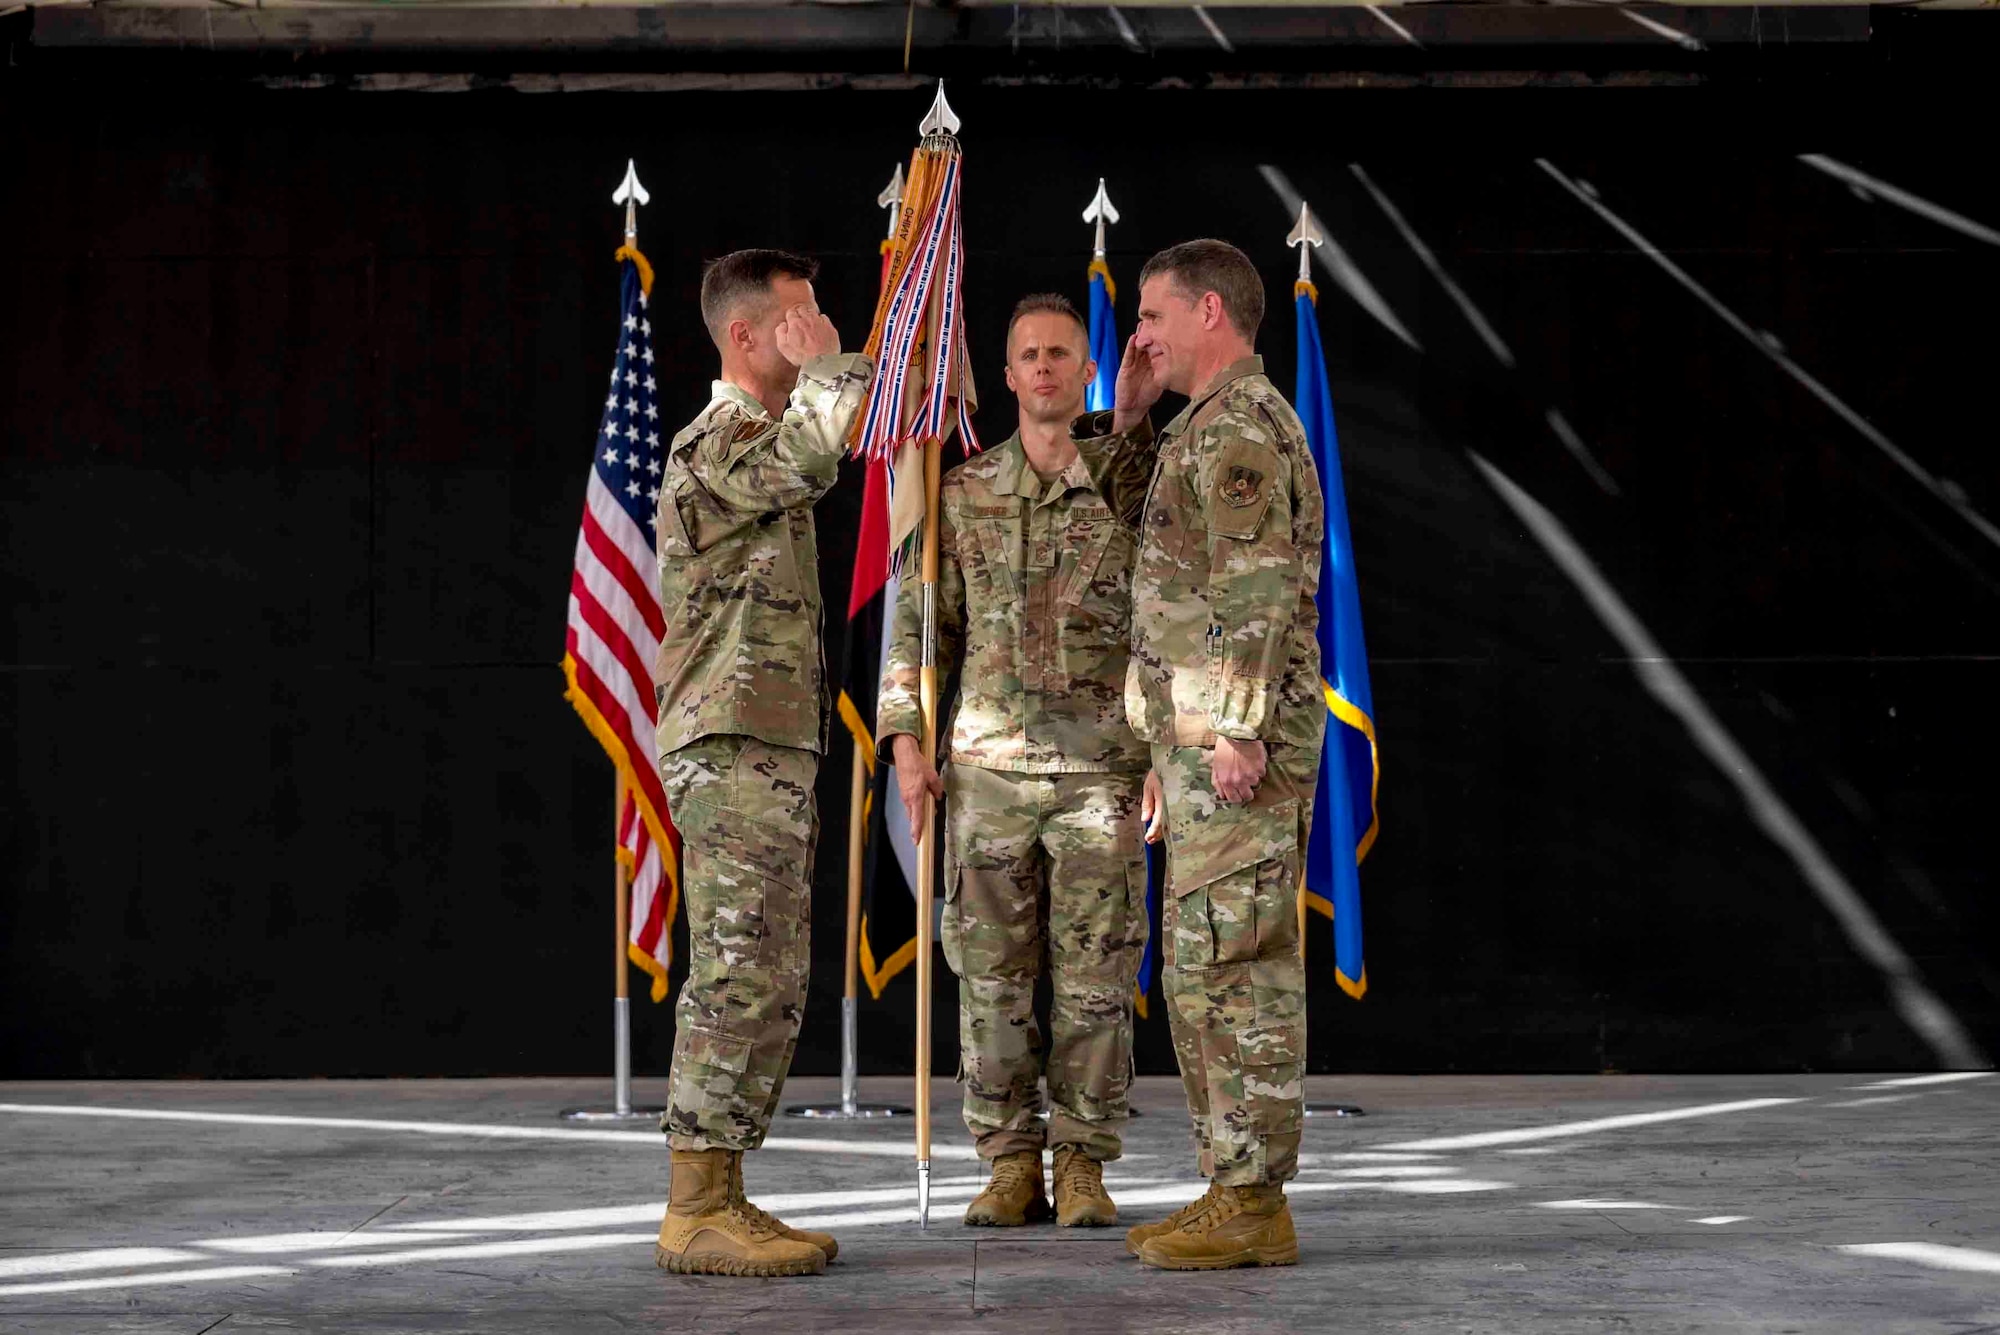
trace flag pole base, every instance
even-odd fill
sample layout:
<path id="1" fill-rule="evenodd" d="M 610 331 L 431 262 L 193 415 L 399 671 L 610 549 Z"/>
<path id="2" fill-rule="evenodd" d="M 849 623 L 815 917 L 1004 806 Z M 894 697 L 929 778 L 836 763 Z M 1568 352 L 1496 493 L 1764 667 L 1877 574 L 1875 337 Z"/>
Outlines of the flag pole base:
<path id="1" fill-rule="evenodd" d="M 857 1006 L 855 997 L 846 997 L 842 1004 L 842 1052 L 841 1095 L 839 1103 L 792 1105 L 782 1110 L 785 1117 L 821 1120 L 869 1120 L 914 1116 L 913 1108 L 898 1104 L 858 1102 Z"/>
<path id="2" fill-rule="evenodd" d="M 1357 1105 L 1338 1103 L 1309 1103 L 1304 1106 L 1304 1117 L 1337 1118 L 1348 1118 L 1365 1116 L 1365 1110 Z"/>
<path id="3" fill-rule="evenodd" d="M 833 1103 L 829 1104 L 795 1105 L 787 1107 L 782 1111 L 786 1117 L 822 1120 L 862 1120 L 910 1117 L 914 1115 L 913 1109 L 905 1105 L 870 1103 L 858 1103 L 851 1105 Z"/>
<path id="4" fill-rule="evenodd" d="M 633 1123 L 646 1122 L 656 1124 L 666 1109 L 658 1107 L 629 1107 L 622 1110 L 615 1108 L 580 1107 L 562 1110 L 559 1116 L 564 1121 L 591 1123 Z"/>
<path id="5" fill-rule="evenodd" d="M 918 1160 L 918 1221 L 920 1229 L 928 1230 L 928 1222 L 931 1181 L 931 1164 L 929 1159 Z"/>

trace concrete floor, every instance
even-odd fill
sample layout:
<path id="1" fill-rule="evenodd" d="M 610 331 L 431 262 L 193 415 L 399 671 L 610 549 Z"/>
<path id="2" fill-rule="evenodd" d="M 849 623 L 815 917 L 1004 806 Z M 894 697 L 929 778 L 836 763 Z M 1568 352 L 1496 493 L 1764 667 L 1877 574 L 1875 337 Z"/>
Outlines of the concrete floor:
<path id="1" fill-rule="evenodd" d="M 1203 1275 L 1148 1272 L 1123 1253 L 1121 1231 L 965 1230 L 957 1221 L 978 1172 L 947 1081 L 938 1081 L 937 1197 L 929 1232 L 916 1229 L 908 1123 L 852 1125 L 785 1120 L 747 1171 L 753 1195 L 793 1219 L 839 1233 L 844 1254 L 823 1278 L 770 1281 L 674 1278 L 654 1269 L 650 1245 L 664 1194 L 659 1136 L 642 1130 L 572 1131 L 553 1112 L 606 1095 L 604 1082 L 496 1081 L 0 1085 L 0 1332 L 369 1332 L 578 1332 L 1005 1328 L 1045 1331 L 1967 1331 L 2000 1329 L 2000 1079 L 1977 1077 L 1628 1077 L 1315 1078 L 1311 1098 L 1361 1103 L 1368 1117 L 1312 1121 L 1292 1202 L 1304 1249 L 1300 1267 Z M 1125 1158 L 1107 1177 L 1128 1219 L 1153 1219 L 1198 1191 L 1175 1081 L 1142 1080 Z M 908 1081 L 865 1081 L 864 1097 L 908 1099 Z M 788 1093 L 800 1100 L 830 1097 L 831 1081 L 797 1080 Z"/>

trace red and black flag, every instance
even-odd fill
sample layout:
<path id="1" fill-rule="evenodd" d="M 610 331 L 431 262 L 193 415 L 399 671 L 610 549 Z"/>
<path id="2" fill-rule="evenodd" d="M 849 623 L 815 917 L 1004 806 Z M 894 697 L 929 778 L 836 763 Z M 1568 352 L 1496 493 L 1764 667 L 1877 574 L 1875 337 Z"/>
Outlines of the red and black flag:
<path id="1" fill-rule="evenodd" d="M 887 464 L 879 459 L 867 461 L 857 555 L 849 603 L 843 683 L 837 709 L 865 761 L 868 782 L 862 926 L 858 947 L 860 975 L 876 999 L 892 977 L 914 961 L 916 952 L 915 896 L 916 855 L 912 835 L 897 789 L 893 765 L 877 759 L 873 732 L 881 667 L 886 655 L 886 636 L 893 619 L 896 581 L 890 574 Z"/>

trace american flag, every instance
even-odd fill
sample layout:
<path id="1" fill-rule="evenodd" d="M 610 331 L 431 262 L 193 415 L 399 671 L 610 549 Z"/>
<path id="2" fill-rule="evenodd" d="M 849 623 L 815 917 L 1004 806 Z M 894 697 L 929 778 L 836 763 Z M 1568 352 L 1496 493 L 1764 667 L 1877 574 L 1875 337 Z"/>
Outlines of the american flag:
<path id="1" fill-rule="evenodd" d="M 652 1000 L 665 999 L 671 951 L 671 925 L 678 903 L 678 835 L 672 826 L 654 755 L 655 699 L 652 671 L 664 625 L 657 587 L 655 527 L 664 457 L 648 306 L 652 272 L 644 257 L 630 246 L 617 252 L 622 264 L 622 328 L 598 434 L 572 573 L 564 664 L 569 699 L 616 766 L 621 793 L 616 855 L 631 869 L 630 959 L 653 976 Z"/>

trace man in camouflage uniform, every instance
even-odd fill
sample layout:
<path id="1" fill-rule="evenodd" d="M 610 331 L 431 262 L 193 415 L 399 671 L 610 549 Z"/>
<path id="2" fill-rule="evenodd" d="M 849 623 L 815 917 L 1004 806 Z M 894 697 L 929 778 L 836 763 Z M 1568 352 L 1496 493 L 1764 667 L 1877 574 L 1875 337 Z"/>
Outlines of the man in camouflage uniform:
<path id="1" fill-rule="evenodd" d="M 831 1237 L 792 1230 L 744 1198 L 741 1154 L 762 1144 L 791 1061 L 806 997 L 813 853 L 818 829 L 813 793 L 827 707 L 820 646 L 821 607 L 812 506 L 833 486 L 846 435 L 873 371 L 866 357 L 840 354 L 838 333 L 813 302 L 814 262 L 778 251 L 749 249 L 715 260 L 704 273 L 700 308 L 723 362 L 708 405 L 671 443 L 661 483 L 656 540 L 665 629 L 655 670 L 659 765 L 672 817 L 682 836 L 682 883 L 690 931 L 690 971 L 678 995 L 668 1108 L 661 1122 L 671 1148 L 671 1194 L 656 1253 L 659 1264 L 677 1273 L 768 1275 L 820 1273 L 837 1249 Z"/>
<path id="2" fill-rule="evenodd" d="M 1152 746 L 1152 764 L 1164 784 L 1169 843 L 1164 994 L 1209 1192 L 1167 1220 L 1131 1230 L 1127 1246 L 1150 1265 L 1178 1270 L 1296 1262 L 1298 1245 L 1281 1184 L 1295 1175 L 1303 1117 L 1306 983 L 1298 950 L 1297 896 L 1325 726 L 1314 603 L 1325 522 L 1316 471 L 1300 421 L 1263 373 L 1252 344 L 1265 307 L 1261 280 L 1247 257 L 1228 243 L 1202 239 L 1161 251 L 1141 271 L 1140 311 L 1121 382 L 1113 435 L 1083 444 L 1085 453 L 1109 460 L 1146 451 L 1145 413 L 1164 387 L 1190 396 L 1188 405 L 1157 438 L 1157 465 L 1143 517 L 1126 706 L 1131 727 Z"/>
<path id="3" fill-rule="evenodd" d="M 1117 1210 L 1103 1188 L 1101 1163 L 1119 1157 L 1131 1068 L 1133 983 L 1147 928 L 1141 803 L 1149 752 L 1124 723 L 1131 571 L 1146 469 L 1092 474 L 1070 436 L 1094 371 L 1083 321 L 1069 300 L 1050 294 L 1024 298 L 1009 321 L 1006 381 L 1019 400 L 1019 430 L 1004 443 L 954 468 L 940 486 L 936 661 L 941 679 L 958 667 L 961 681 L 942 783 L 920 749 L 921 585 L 901 584 L 879 699 L 878 734 L 916 829 L 923 829 L 926 799 L 948 795 L 947 867 L 941 943 L 960 984 L 964 1119 L 992 1173 L 987 1189 L 967 1207 L 967 1225 L 1016 1225 L 1049 1217 L 1041 1157 L 1045 1143 L 1054 1145 L 1055 1216 L 1062 1225 L 1109 1225 Z M 1032 1003 L 1046 952 L 1053 991 L 1048 1040 L 1043 1042 Z M 1046 1130 L 1037 1115 L 1044 1073 L 1052 1105 Z"/>

